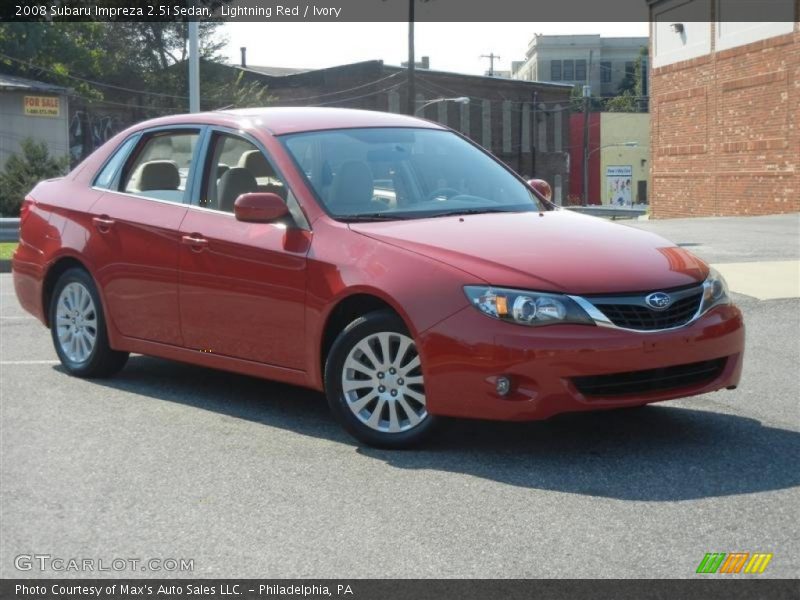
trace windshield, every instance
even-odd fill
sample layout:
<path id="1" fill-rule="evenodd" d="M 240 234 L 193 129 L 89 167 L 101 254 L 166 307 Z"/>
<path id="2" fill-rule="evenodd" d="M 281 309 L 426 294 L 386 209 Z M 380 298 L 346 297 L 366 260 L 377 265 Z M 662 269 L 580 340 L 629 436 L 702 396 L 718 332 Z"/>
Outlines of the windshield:
<path id="1" fill-rule="evenodd" d="M 339 220 L 363 220 L 404 219 L 472 213 L 536 211 L 544 208 L 528 187 L 486 153 L 452 132 L 440 130 L 400 128 L 369 128 L 322 131 L 287 135 L 281 138 L 329 213 Z"/>

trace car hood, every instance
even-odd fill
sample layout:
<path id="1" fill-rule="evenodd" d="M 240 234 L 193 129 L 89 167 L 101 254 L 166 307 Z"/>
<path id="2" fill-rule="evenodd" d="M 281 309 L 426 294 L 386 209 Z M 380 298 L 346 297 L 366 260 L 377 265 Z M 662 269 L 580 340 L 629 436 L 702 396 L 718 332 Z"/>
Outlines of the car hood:
<path id="1" fill-rule="evenodd" d="M 598 294 L 652 291 L 679 287 L 703 281 L 708 273 L 708 266 L 689 252 L 654 234 L 594 217 L 582 215 L 566 210 L 555 210 L 542 213 L 495 213 L 384 222 L 352 223 L 349 227 L 359 234 L 418 253 L 448 264 L 496 286 L 581 294 Z"/>

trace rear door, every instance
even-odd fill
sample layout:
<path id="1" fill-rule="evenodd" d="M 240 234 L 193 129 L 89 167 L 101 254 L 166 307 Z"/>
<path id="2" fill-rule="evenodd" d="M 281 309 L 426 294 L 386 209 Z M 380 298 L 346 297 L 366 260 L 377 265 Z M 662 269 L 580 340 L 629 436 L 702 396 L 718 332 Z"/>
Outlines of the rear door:
<path id="1" fill-rule="evenodd" d="M 183 338 L 187 347 L 206 352 L 300 370 L 305 368 L 304 322 L 306 277 L 306 256 L 310 246 L 311 233 L 305 218 L 285 182 L 256 140 L 229 131 L 215 130 L 209 134 L 203 172 L 197 193 L 180 229 L 180 307 Z M 279 194 L 289 205 L 292 217 L 280 223 L 248 223 L 237 221 L 233 214 L 233 203 L 241 193 L 268 191 Z"/>
<path id="2" fill-rule="evenodd" d="M 97 278 L 104 291 L 107 309 L 115 327 L 124 336 L 174 345 L 182 345 L 178 299 L 178 271 L 179 227 L 187 212 L 190 184 L 203 127 L 183 127 L 150 131 L 141 135 L 129 157 L 119 171 L 102 180 L 103 170 L 94 185 L 108 188 L 92 208 L 93 218 L 89 241 Z"/>

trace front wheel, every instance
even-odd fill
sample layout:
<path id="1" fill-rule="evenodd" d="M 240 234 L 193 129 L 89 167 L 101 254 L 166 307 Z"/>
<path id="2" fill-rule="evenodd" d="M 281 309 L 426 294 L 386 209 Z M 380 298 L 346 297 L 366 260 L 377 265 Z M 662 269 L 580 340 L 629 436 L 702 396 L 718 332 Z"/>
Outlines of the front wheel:
<path id="1" fill-rule="evenodd" d="M 53 342 L 58 356 L 64 368 L 72 375 L 88 378 L 97 378 L 110 376 L 122 369 L 128 359 L 129 353 L 112 350 L 109 345 L 106 326 L 99 295 L 91 277 L 84 269 L 73 268 L 64 272 L 57 281 L 50 305 L 50 325 Z"/>
<path id="2" fill-rule="evenodd" d="M 414 341 L 399 317 L 390 311 L 379 311 L 360 317 L 347 326 L 334 343 L 327 360 L 325 370 L 325 384 L 328 401 L 334 415 L 343 427 L 357 439 L 372 446 L 388 448 L 403 448 L 417 444 L 430 433 L 437 419 L 428 413 L 420 358 Z"/>

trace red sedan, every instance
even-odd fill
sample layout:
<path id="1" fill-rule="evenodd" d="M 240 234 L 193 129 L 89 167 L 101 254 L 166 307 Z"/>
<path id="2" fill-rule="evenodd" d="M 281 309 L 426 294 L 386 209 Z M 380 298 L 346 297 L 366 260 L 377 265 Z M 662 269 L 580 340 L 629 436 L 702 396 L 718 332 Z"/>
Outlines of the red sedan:
<path id="1" fill-rule="evenodd" d="M 121 369 L 132 351 L 324 390 L 335 418 L 360 441 L 386 447 L 408 446 L 429 434 L 440 416 L 533 421 L 564 412 L 637 406 L 737 386 L 742 368 L 744 330 L 741 312 L 731 303 L 723 278 L 688 252 L 652 234 L 556 208 L 536 189 L 468 139 L 433 122 L 379 112 L 310 108 L 272 108 L 174 116 L 144 122 L 117 135 L 64 178 L 42 182 L 28 195 L 22 208 L 20 244 L 13 258 L 14 285 L 21 304 L 50 328 L 56 351 L 67 373 L 82 377 L 108 377 Z"/>

